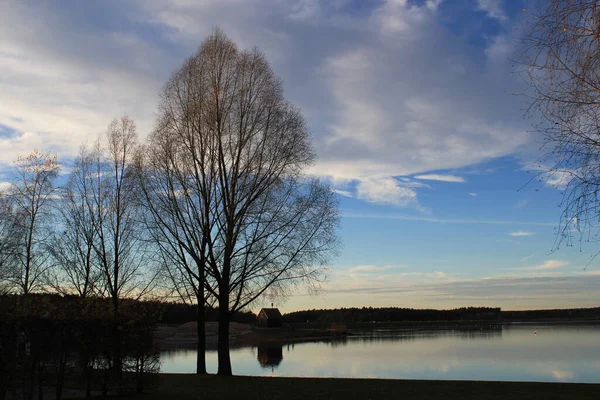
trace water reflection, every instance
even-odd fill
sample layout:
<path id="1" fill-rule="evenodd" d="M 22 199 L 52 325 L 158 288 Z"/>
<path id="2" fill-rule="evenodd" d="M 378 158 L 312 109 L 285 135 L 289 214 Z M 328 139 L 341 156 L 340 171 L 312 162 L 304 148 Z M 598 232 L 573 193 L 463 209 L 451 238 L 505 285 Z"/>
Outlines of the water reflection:
<path id="1" fill-rule="evenodd" d="M 386 329 L 360 330 L 352 331 L 352 336 L 349 337 L 353 340 L 372 341 L 382 340 L 387 341 L 442 340 L 450 337 L 454 339 L 467 340 L 475 340 L 486 339 L 488 340 L 501 339 L 503 334 L 503 329 L 502 325 L 486 325 L 486 326 L 475 328 L 463 328 L 430 330 L 416 329 Z"/>
<path id="2" fill-rule="evenodd" d="M 365 377 L 384 378 L 537 381 L 600 382 L 600 348 L 598 344 L 600 325 L 558 326 L 531 326 L 494 327 L 487 329 L 409 330 L 405 329 L 363 330 L 340 340 L 324 342 L 298 343 L 274 347 L 270 345 L 232 350 L 231 356 L 234 373 L 239 375 L 274 376 Z M 193 372 L 195 368 L 195 351 L 161 353 L 162 372 Z M 215 352 L 207 352 L 207 367 L 209 371 L 216 371 L 217 359 Z"/>
<path id="3" fill-rule="evenodd" d="M 259 345 L 257 349 L 257 359 L 259 363 L 262 368 L 270 368 L 272 371 L 279 366 L 283 359 L 283 349 L 281 345 L 265 344 L 267 345 Z"/>

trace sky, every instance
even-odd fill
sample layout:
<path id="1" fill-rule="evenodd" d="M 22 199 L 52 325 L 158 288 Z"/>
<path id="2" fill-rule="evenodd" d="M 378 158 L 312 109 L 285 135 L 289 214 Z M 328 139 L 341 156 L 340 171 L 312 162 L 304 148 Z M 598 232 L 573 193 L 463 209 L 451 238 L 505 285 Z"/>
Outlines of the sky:
<path id="1" fill-rule="evenodd" d="M 300 290 L 285 300 L 274 301 L 284 311 L 312 308 L 379 306 L 447 309 L 464 306 L 492 306 L 507 309 L 558 308 L 600 306 L 600 260 L 592 257 L 599 249 L 592 244 L 556 247 L 556 229 L 560 219 L 561 178 L 538 182 L 541 138 L 531 129 L 534 118 L 523 116 L 526 106 L 525 85 L 510 59 L 532 6 L 532 0 L 280 0 L 48 1 L 4 0 L 0 3 L 0 189 L 6 187 L 14 159 L 35 149 L 56 153 L 66 169 L 82 144 L 94 141 L 114 118 L 126 114 L 135 120 L 142 140 L 153 128 L 159 91 L 168 78 L 217 26 L 243 48 L 260 47 L 284 83 L 285 97 L 303 110 L 319 158 L 309 172 L 322 178 L 336 192 L 340 202 L 340 254 L 328 265 L 328 278 L 317 295 Z"/>

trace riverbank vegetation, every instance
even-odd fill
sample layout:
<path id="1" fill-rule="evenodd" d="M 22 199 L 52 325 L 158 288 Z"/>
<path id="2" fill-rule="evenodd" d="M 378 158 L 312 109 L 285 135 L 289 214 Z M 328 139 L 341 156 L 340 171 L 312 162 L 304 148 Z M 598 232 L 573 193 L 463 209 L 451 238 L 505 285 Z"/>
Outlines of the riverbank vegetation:
<path id="1" fill-rule="evenodd" d="M 27 295 L 0 295 L 0 400 L 21 398 L 26 399 L 50 397 L 60 399 L 67 393 L 90 397 L 94 395 L 110 395 L 143 390 L 153 375 L 159 371 L 159 355 L 154 346 L 154 329 L 158 315 L 158 308 L 152 303 L 123 300 L 118 315 L 114 315 L 112 301 L 96 297 L 83 298 L 75 296 L 41 295 L 31 293 Z"/>

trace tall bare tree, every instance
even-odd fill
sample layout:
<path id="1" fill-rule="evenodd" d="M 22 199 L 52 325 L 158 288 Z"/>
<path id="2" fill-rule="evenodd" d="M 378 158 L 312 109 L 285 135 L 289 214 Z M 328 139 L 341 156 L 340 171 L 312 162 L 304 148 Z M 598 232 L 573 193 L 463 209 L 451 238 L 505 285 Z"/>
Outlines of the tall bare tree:
<path id="1" fill-rule="evenodd" d="M 134 121 L 126 116 L 111 121 L 105 135 L 80 161 L 79 168 L 74 171 L 86 184 L 83 206 L 86 210 L 86 217 L 93 228 L 93 242 L 94 257 L 99 273 L 99 283 L 95 288 L 101 294 L 111 299 L 116 323 L 120 320 L 121 299 L 129 297 L 140 298 L 151 290 L 154 280 L 149 271 L 150 259 L 147 252 L 149 244 L 142 225 L 140 193 L 135 166 L 135 155 L 138 150 L 136 129 Z M 112 370 L 120 391 L 122 380 L 121 334 L 119 327 L 115 325 L 112 338 Z"/>
<path id="2" fill-rule="evenodd" d="M 149 218 L 147 224 L 151 236 L 155 239 L 164 261 L 164 271 L 173 290 L 185 303 L 192 299 L 197 307 L 196 319 L 197 325 L 197 359 L 196 374 L 206 374 L 205 354 L 206 350 L 205 315 L 205 305 L 207 301 L 206 280 L 206 262 L 208 235 L 204 235 L 204 200 L 201 196 L 202 189 L 197 186 L 198 182 L 194 177 L 194 163 L 188 160 L 189 152 L 185 149 L 177 136 L 165 130 L 153 136 L 151 145 L 139 161 L 138 168 Z"/>
<path id="3" fill-rule="evenodd" d="M 102 285 L 101 290 L 112 300 L 114 311 L 118 312 L 120 300 L 125 297 L 140 297 L 148 291 L 153 280 L 147 276 L 146 263 L 150 260 L 145 256 L 148 244 L 141 225 L 140 192 L 134 164 L 137 147 L 137 135 L 134 121 L 125 116 L 114 120 L 110 123 L 103 141 L 99 141 L 80 161 L 80 166 L 74 173 L 83 175 L 76 179 L 83 180 L 86 186 L 83 193 L 78 193 L 85 198 L 86 217 L 93 228 L 93 248 L 101 275 Z"/>
<path id="4" fill-rule="evenodd" d="M 14 173 L 15 177 L 9 191 L 10 200 L 14 208 L 16 229 L 20 231 L 19 240 L 16 244 L 16 264 L 11 279 L 23 294 L 27 294 L 39 288 L 43 281 L 44 274 L 48 268 L 46 246 L 50 231 L 46 224 L 51 213 L 51 201 L 55 198 L 56 189 L 54 183 L 60 169 L 56 156 L 36 151 L 25 157 L 18 157 Z"/>
<path id="5" fill-rule="evenodd" d="M 76 159 L 68 181 L 61 195 L 61 200 L 57 202 L 57 211 L 59 216 L 53 238 L 49 243 L 48 251 L 53 261 L 53 267 L 49 274 L 49 284 L 60 293 L 71 294 L 75 293 L 81 297 L 86 297 L 96 292 L 102 276 L 102 272 L 99 268 L 94 245 L 98 239 L 96 219 L 99 211 L 94 205 L 95 194 L 94 190 L 101 186 L 98 182 L 102 175 L 94 171 L 96 154 L 83 146 L 79 155 Z"/>
<path id="6" fill-rule="evenodd" d="M 528 111 L 533 116 L 539 115 L 542 119 L 535 127 L 544 135 L 546 154 L 540 161 L 541 177 L 549 183 L 557 186 L 564 194 L 560 229 L 556 245 L 563 243 L 572 244 L 573 232 L 580 232 L 579 240 L 597 240 L 600 217 L 600 204 L 598 194 L 600 186 L 600 3 L 596 0 L 548 0 L 535 9 L 526 10 L 531 17 L 515 58 L 530 86 L 526 94 L 532 102 Z"/>
<path id="7" fill-rule="evenodd" d="M 305 121 L 300 111 L 284 99 L 282 85 L 259 50 L 241 51 L 220 30 L 216 30 L 168 81 L 162 93 L 157 127 L 151 138 L 149 154 L 163 159 L 151 161 L 155 172 L 169 188 L 168 202 L 181 222 L 174 222 L 170 216 L 161 222 L 171 231 L 182 230 L 175 243 L 186 251 L 193 247 L 198 253 L 195 268 L 206 273 L 205 289 L 217 299 L 219 312 L 218 351 L 218 373 L 225 376 L 232 373 L 229 351 L 229 327 L 232 313 L 246 307 L 268 291 L 283 294 L 298 284 L 318 284 L 324 277 L 326 263 L 337 247 L 336 229 L 338 221 L 338 210 L 335 195 L 316 179 L 305 176 L 303 171 L 315 158 Z"/>

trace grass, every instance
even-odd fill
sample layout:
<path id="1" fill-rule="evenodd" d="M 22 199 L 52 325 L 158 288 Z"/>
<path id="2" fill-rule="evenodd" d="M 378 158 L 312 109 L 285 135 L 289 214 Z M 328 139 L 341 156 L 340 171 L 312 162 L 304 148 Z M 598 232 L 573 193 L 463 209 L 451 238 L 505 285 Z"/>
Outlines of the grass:
<path id="1" fill-rule="evenodd" d="M 215 399 L 224 400 L 281 399 L 285 400 L 308 399 L 344 400 L 353 399 L 443 399 L 447 400 L 458 399 L 511 399 L 575 399 L 579 400 L 592 399 L 600 399 L 600 384 L 551 383 L 460 381 L 393 380 L 373 379 L 294 378 L 248 377 L 243 376 L 225 377 L 211 375 L 205 376 L 198 376 L 191 374 L 161 374 L 156 378 L 155 387 L 135 396 L 128 396 L 123 399 L 153 400 L 158 399 Z"/>

